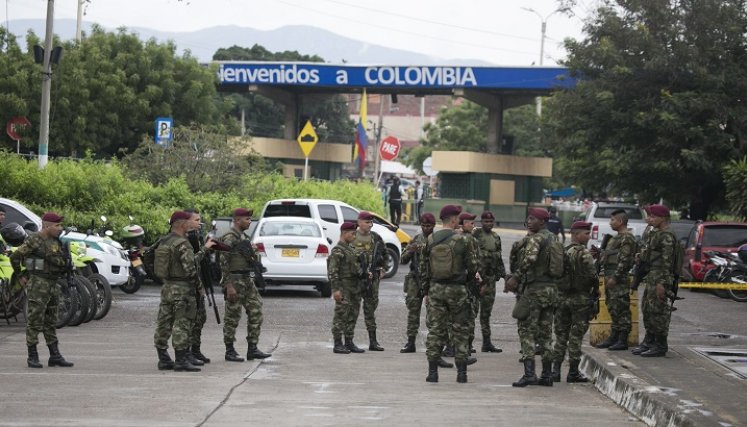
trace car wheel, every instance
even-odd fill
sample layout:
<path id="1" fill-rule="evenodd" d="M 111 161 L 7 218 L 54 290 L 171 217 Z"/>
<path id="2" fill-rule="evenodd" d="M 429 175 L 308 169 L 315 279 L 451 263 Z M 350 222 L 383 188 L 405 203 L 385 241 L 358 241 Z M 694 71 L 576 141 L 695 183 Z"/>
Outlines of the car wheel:
<path id="1" fill-rule="evenodd" d="M 396 248 L 390 247 L 388 245 L 387 250 L 389 254 L 390 261 L 385 266 L 385 273 L 384 278 L 391 278 L 397 273 L 399 265 L 400 259 L 400 255 Z"/>
<path id="2" fill-rule="evenodd" d="M 319 284 L 318 289 L 320 293 L 322 298 L 327 298 L 331 297 L 332 292 L 331 289 L 331 283 L 329 282 L 323 282 Z"/>

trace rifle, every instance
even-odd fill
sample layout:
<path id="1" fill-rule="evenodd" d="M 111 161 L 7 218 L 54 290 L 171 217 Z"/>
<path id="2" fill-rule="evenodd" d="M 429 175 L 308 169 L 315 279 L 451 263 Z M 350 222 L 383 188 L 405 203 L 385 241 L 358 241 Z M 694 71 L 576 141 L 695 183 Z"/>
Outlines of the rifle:
<path id="1" fill-rule="evenodd" d="M 239 254 L 245 257 L 249 262 L 250 272 L 250 276 L 254 281 L 258 289 L 265 290 L 266 284 L 263 275 L 267 270 L 257 258 L 250 240 L 246 239 L 236 244 L 235 248 Z"/>
<path id="2" fill-rule="evenodd" d="M 208 303 L 213 309 L 216 319 L 217 324 L 221 324 L 218 308 L 215 300 L 214 289 L 214 284 L 220 283 L 220 272 L 217 268 L 217 263 L 214 257 L 210 254 L 206 254 L 198 260 L 194 260 L 200 280 L 205 288 L 208 295 Z M 187 235 L 188 240 L 192 246 L 195 253 L 199 252 L 202 245 L 201 238 L 197 230 L 192 230 Z M 200 298 L 196 298 L 198 307 L 202 307 L 203 302 Z"/>
<path id="3" fill-rule="evenodd" d="M 643 280 L 650 271 L 650 266 L 642 261 L 634 266 L 631 272 L 633 276 L 633 280 L 631 282 L 630 289 L 633 291 L 637 291 L 639 287 Z"/>
<path id="4" fill-rule="evenodd" d="M 76 284 L 73 275 L 75 268 L 73 264 L 72 255 L 70 251 L 70 245 L 68 241 L 65 241 L 61 243 L 62 252 L 61 252 L 63 257 L 65 261 L 65 276 L 66 282 L 69 288 L 75 288 Z"/>
<path id="5" fill-rule="evenodd" d="M 598 286 L 595 286 L 590 293 L 591 298 L 589 302 L 589 308 L 588 321 L 591 321 L 597 317 L 600 311 L 600 302 L 599 304 L 600 295 Z"/>
<path id="6" fill-rule="evenodd" d="M 371 297 L 373 293 L 374 280 L 380 269 L 376 267 L 377 261 L 381 255 L 380 253 L 381 249 L 378 241 L 374 245 L 370 263 L 366 261 L 365 253 L 361 253 L 359 256 L 359 262 L 361 262 L 365 276 L 361 283 L 364 292 L 366 296 Z"/>

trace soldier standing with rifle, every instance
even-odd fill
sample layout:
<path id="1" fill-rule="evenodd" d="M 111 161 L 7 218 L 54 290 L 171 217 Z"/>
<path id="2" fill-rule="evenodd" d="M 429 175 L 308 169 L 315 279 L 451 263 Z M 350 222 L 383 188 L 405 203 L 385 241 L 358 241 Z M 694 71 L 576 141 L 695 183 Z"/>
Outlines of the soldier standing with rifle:
<path id="1" fill-rule="evenodd" d="M 355 233 L 353 247 L 364 254 L 367 270 L 373 273 L 372 277 L 367 279 L 368 283 L 362 295 L 364 318 L 370 341 L 369 350 L 374 351 L 385 351 L 377 342 L 375 313 L 379 302 L 379 288 L 380 280 L 383 276 L 385 267 L 389 258 L 387 249 L 381 237 L 370 229 L 373 227 L 373 215 L 366 211 L 361 211 L 358 216 L 357 221 L 358 228 Z"/>
<path id="2" fill-rule="evenodd" d="M 204 325 L 207 319 L 207 314 L 205 304 L 205 288 L 207 285 L 200 277 L 196 299 L 196 313 L 193 325 L 190 334 L 190 347 L 187 356 L 191 364 L 197 366 L 201 366 L 206 363 L 210 363 L 210 359 L 201 353 L 201 336 Z M 201 221 L 201 216 L 197 210 L 192 209 L 183 210 L 191 215 L 189 220 L 191 229 L 187 234 L 187 238 L 192 246 L 194 252 L 196 256 L 196 261 L 198 265 L 202 264 L 202 259 L 210 255 L 200 253 L 200 249 L 203 243 L 200 233 L 202 224 Z"/>
<path id="3" fill-rule="evenodd" d="M 481 214 L 481 228 L 474 229 L 473 236 L 477 239 L 480 249 L 480 270 L 483 280 L 478 299 L 478 308 L 483 341 L 481 351 L 501 353 L 502 349 L 494 346 L 491 341 L 490 319 L 496 296 L 496 282 L 505 277 L 505 268 L 502 257 L 501 238 L 492 230 L 495 223 L 495 218 L 492 212 L 486 211 Z"/>
<path id="4" fill-rule="evenodd" d="M 225 355 L 225 361 L 241 362 L 245 360 L 239 356 L 234 347 L 236 329 L 240 320 L 242 307 L 247 313 L 247 338 L 248 345 L 247 360 L 262 359 L 272 356 L 259 350 L 257 346 L 263 319 L 262 312 L 262 299 L 252 277 L 256 272 L 258 262 L 258 256 L 252 247 L 249 239 L 244 232 L 250 226 L 253 213 L 252 209 L 238 208 L 233 211 L 233 225 L 230 231 L 221 237 L 221 241 L 231 249 L 221 258 L 222 280 L 226 299 L 223 331 L 226 350 Z"/>
<path id="5" fill-rule="evenodd" d="M 469 319 L 469 331 L 468 346 L 470 355 L 467 360 L 468 365 L 476 363 L 477 359 L 470 354 L 477 352 L 473 347 L 473 343 L 475 336 L 475 330 L 476 320 L 479 310 L 479 297 L 482 290 L 483 282 L 479 282 L 472 277 L 467 276 L 467 286 L 471 312 L 472 314 Z M 476 254 L 479 261 L 482 257 L 478 242 L 472 233 L 474 230 L 474 221 L 477 216 L 470 213 L 464 212 L 459 215 L 459 227 L 457 231 L 465 236 L 467 242 L 471 247 L 471 251 Z M 478 270 L 482 278 L 482 271 Z"/>
<path id="6" fill-rule="evenodd" d="M 410 272 L 405 276 L 404 291 L 406 295 L 405 302 L 408 310 L 407 325 L 407 342 L 404 347 L 399 351 L 402 353 L 414 353 L 416 350 L 415 341 L 419 331 L 421 310 L 424 296 L 419 267 L 419 263 L 428 238 L 433 232 L 435 224 L 435 217 L 430 213 L 425 213 L 420 218 L 421 233 L 415 236 L 402 253 L 401 262 L 404 264 L 410 263 Z"/>

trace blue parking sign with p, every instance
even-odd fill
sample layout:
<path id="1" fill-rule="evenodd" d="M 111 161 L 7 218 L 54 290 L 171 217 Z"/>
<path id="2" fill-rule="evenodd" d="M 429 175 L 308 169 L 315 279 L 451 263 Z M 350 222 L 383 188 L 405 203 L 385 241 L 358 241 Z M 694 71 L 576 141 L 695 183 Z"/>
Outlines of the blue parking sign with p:
<path id="1" fill-rule="evenodd" d="M 170 146 L 173 139 L 173 119 L 169 117 L 158 117 L 155 122 L 155 144 L 163 146 Z"/>

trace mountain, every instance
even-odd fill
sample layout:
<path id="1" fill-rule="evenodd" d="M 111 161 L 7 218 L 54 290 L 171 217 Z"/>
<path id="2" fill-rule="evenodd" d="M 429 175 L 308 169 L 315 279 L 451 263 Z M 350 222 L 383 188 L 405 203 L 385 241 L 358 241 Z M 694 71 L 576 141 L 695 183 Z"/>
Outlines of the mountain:
<path id="1" fill-rule="evenodd" d="M 154 38 L 159 41 L 173 40 L 179 52 L 189 50 L 195 57 L 204 62 L 210 61 L 216 50 L 236 45 L 243 47 L 250 47 L 256 43 L 261 45 L 271 51 L 295 50 L 302 54 L 318 55 L 331 63 L 339 64 L 344 61 L 350 64 L 403 65 L 494 65 L 487 62 L 473 59 L 445 59 L 399 49 L 389 48 L 348 38 L 318 27 L 300 26 L 286 26 L 267 31 L 235 26 L 218 26 L 190 32 L 165 32 L 149 28 L 135 27 L 128 27 L 127 31 L 136 33 L 144 40 Z M 40 19 L 10 20 L 9 29 L 23 41 L 27 30 L 30 29 L 43 39 L 45 35 L 45 21 Z M 76 23 L 74 19 L 57 19 L 54 23 L 54 32 L 63 40 L 74 39 Z M 83 31 L 89 33 L 92 23 L 83 22 Z M 117 29 L 104 27 L 109 32 Z"/>

